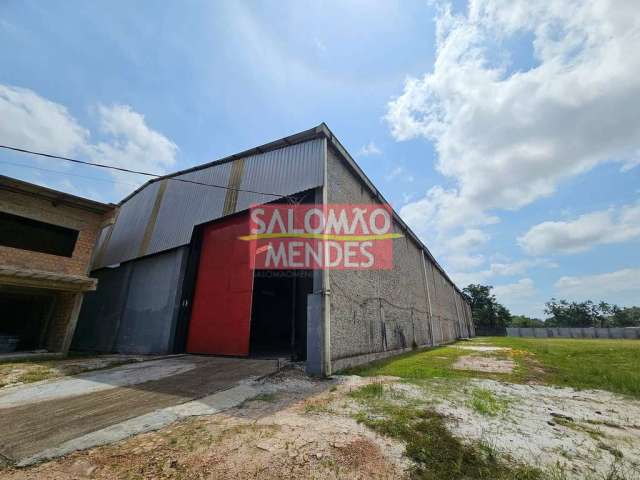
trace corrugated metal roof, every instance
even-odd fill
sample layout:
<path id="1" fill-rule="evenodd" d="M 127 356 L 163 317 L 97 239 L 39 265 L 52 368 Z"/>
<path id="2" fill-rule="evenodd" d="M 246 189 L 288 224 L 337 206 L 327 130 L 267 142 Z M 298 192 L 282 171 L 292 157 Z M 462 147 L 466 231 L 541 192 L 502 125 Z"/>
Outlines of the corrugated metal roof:
<path id="1" fill-rule="evenodd" d="M 226 189 L 209 187 L 201 185 L 173 181 L 169 183 L 162 202 L 149 248 L 149 253 L 153 253 L 189 243 L 191 238 L 194 225 L 206 222 L 222 216 L 222 209 L 227 191 Z M 223 185 L 227 185 L 231 163 L 227 163 L 175 177 L 205 183 Z"/>
<path id="2" fill-rule="evenodd" d="M 318 187 L 323 184 L 323 138 L 316 138 L 309 141 L 262 153 L 237 158 L 232 161 L 216 162 L 204 167 L 164 178 L 183 179 L 203 183 L 228 186 L 233 161 L 243 161 L 244 167 L 239 186 L 240 189 L 287 195 Z M 155 224 L 148 247 L 144 256 L 188 244 L 195 225 L 221 218 L 228 189 L 175 181 L 169 181 L 162 197 Z M 123 202 L 111 235 L 103 254 L 98 255 L 94 264 L 94 269 L 134 259 L 141 255 L 140 249 L 159 189 L 160 182 L 155 181 L 147 184 Z M 239 191 L 235 212 L 247 209 L 250 205 L 274 200 L 275 196 Z"/>
<path id="3" fill-rule="evenodd" d="M 137 256 L 159 187 L 159 182 L 149 184 L 121 206 L 110 238 L 100 259 L 100 264 L 95 264 L 94 268 L 117 264 L 135 258 Z"/>
<path id="4" fill-rule="evenodd" d="M 245 159 L 244 172 L 240 185 L 240 190 L 267 191 L 277 192 L 288 195 L 323 185 L 323 139 L 316 139 L 259 155 L 254 155 Z M 239 191 L 236 211 L 243 211 L 252 205 L 272 201 L 274 197 Z"/>

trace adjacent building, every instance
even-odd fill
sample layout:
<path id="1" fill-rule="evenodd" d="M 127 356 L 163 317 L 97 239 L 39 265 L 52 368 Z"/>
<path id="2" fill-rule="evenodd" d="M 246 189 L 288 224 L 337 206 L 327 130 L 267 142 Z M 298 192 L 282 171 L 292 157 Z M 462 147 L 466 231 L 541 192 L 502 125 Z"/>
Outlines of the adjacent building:
<path id="1" fill-rule="evenodd" d="M 70 345 L 85 292 L 96 290 L 97 280 L 89 276 L 93 251 L 98 235 L 114 209 L 114 205 L 107 205 L 0 175 L 0 351 L 41 351 L 66 353 Z"/>
<path id="2" fill-rule="evenodd" d="M 388 270 L 313 270 L 275 275 L 247 268 L 251 252 L 242 250 L 231 240 L 246 230 L 250 205 L 282 201 L 322 204 L 388 203 L 324 123 L 316 128 L 213 162 L 150 181 L 123 200 L 109 221 L 87 232 L 87 242 L 97 234 L 97 243 L 90 276 L 99 280 L 99 288 L 86 294 L 72 346 L 73 350 L 130 353 L 195 353 L 233 355 L 286 355 L 305 362 L 308 372 L 324 376 L 336 370 L 421 347 L 443 343 L 474 335 L 469 303 L 425 246 L 394 211 L 392 229 L 403 237 L 393 241 L 393 268 Z M 97 218 L 109 207 L 95 207 Z M 86 274 L 75 270 L 60 272 L 65 275 Z M 86 291 L 95 286 L 87 279 Z"/>

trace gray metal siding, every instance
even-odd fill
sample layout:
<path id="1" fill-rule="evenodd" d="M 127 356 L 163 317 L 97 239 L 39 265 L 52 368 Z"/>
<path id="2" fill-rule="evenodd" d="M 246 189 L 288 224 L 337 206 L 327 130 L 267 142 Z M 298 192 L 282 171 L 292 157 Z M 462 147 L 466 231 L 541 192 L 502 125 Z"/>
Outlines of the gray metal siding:
<path id="1" fill-rule="evenodd" d="M 240 186 L 241 189 L 287 195 L 315 188 L 323 184 L 323 139 L 317 139 L 289 147 L 245 158 L 244 172 Z M 251 205 L 273 201 L 275 197 L 239 191 L 236 211 L 241 211 L 250 207 Z"/>
<path id="2" fill-rule="evenodd" d="M 135 261 L 129 284 L 129 292 L 120 325 L 114 351 L 119 353 L 158 354 L 173 353 L 173 342 L 178 312 L 182 280 L 181 275 L 183 263 L 188 249 L 182 248 Z"/>
<path id="3" fill-rule="evenodd" d="M 189 248 L 185 247 L 126 263 L 116 268 L 106 268 L 91 273 L 100 280 L 97 292 L 89 292 L 85 296 L 71 348 L 78 351 L 89 351 L 109 353 L 166 354 L 173 352 L 184 267 Z"/>
<path id="4" fill-rule="evenodd" d="M 117 219 L 113 227 L 113 231 L 99 264 L 93 266 L 94 269 L 110 265 L 114 265 L 135 258 L 138 254 L 139 250 L 156 196 L 160 184 L 156 182 L 150 184 L 130 199 L 120 207 Z"/>
<path id="5" fill-rule="evenodd" d="M 306 142 L 243 158 L 245 164 L 240 189 L 287 195 L 315 188 L 323 184 L 323 139 L 315 139 Z M 146 255 L 155 253 L 189 244 L 194 226 L 223 217 L 224 198 L 230 190 L 170 180 L 159 208 L 157 218 Z M 104 255 L 98 255 L 92 269 L 115 264 L 134 259 L 140 255 L 140 248 L 158 190 L 159 182 L 154 182 L 145 187 L 122 205 L 110 239 L 106 245 Z M 204 183 L 228 186 L 232 162 L 225 162 L 183 174 L 176 177 Z M 245 210 L 253 204 L 272 201 L 277 197 L 239 191 L 235 212 Z"/>
<path id="6" fill-rule="evenodd" d="M 92 272 L 92 276 L 98 279 L 99 290 L 85 293 L 81 310 L 71 346 L 72 351 L 112 352 L 116 342 L 121 317 L 127 300 L 128 284 L 133 263 L 126 263 L 117 268 L 107 268 Z"/>
<path id="7" fill-rule="evenodd" d="M 189 243 L 194 226 L 221 217 L 226 194 L 228 190 L 189 183 L 169 180 L 158 214 L 155 228 L 152 235 L 148 253 L 154 253 Z M 217 166 L 181 175 L 175 178 L 216 185 L 226 186 L 229 178 L 231 163 L 226 163 Z"/>

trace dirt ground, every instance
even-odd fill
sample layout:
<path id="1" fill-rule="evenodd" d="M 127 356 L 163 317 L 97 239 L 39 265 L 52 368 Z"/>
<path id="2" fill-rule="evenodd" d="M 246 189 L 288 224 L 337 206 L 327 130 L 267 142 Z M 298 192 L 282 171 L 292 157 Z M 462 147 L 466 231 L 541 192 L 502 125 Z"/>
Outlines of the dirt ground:
<path id="1" fill-rule="evenodd" d="M 343 401 L 346 392 L 363 383 L 358 377 L 348 382 L 308 380 L 300 371 L 292 370 L 268 379 L 270 393 L 264 394 L 222 414 L 193 418 L 158 431 L 138 436 L 117 444 L 80 452 L 30 468 L 5 470 L 0 476 L 7 479 L 136 478 L 150 479 L 173 478 L 249 479 L 254 478 L 329 478 L 380 479 L 403 478 L 409 465 L 403 456 L 404 446 L 375 434 L 348 416 L 332 413 L 329 406 Z"/>
<path id="2" fill-rule="evenodd" d="M 473 356 L 462 356 L 454 363 L 452 368 L 460 370 L 471 370 L 479 372 L 500 373 L 511 373 L 516 365 L 514 361 L 501 359 L 489 356 Z"/>
<path id="3" fill-rule="evenodd" d="M 385 401 L 432 409 L 443 415 L 448 429 L 464 442 L 481 442 L 505 458 L 542 469 L 550 478 L 601 479 L 640 479 L 640 401 L 601 390 L 577 390 L 533 383 L 517 384 L 482 378 L 435 378 L 423 380 L 405 380 L 395 377 L 371 377 L 343 376 L 328 380 L 310 379 L 294 367 L 260 381 L 263 393 L 239 406 L 219 414 L 192 418 L 151 433 L 143 434 L 118 443 L 72 454 L 62 458 L 23 469 L 5 468 L 0 477 L 10 479 L 81 479 L 85 478 L 182 479 L 319 478 L 369 479 L 409 478 L 413 465 L 404 454 L 404 444 L 373 432 L 354 419 L 366 408 L 349 394 L 370 383 L 381 384 Z M 503 358 L 492 358 L 492 350 L 477 351 L 481 361 L 467 359 L 460 367 L 485 376 L 488 368 L 503 368 Z"/>

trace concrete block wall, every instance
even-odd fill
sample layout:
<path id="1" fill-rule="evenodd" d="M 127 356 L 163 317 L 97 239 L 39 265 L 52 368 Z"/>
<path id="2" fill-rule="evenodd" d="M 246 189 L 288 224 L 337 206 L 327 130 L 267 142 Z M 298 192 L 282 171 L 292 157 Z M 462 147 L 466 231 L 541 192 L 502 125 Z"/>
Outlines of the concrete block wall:
<path id="1" fill-rule="evenodd" d="M 65 205 L 54 205 L 50 201 L 29 195 L 5 190 L 0 190 L 0 211 L 13 214 L 48 223 L 78 230 L 79 234 L 72 257 L 66 257 L 0 246 L 0 264 L 21 268 L 42 270 L 57 273 L 75 275 L 87 275 L 93 250 L 104 216 L 95 213 Z"/>
<path id="2" fill-rule="evenodd" d="M 330 334 L 332 371 L 432 344 L 429 300 L 425 280 L 429 286 L 433 318 L 436 322 L 433 332 L 437 344 L 456 339 L 459 331 L 453 286 L 441 276 L 426 257 L 426 279 L 423 264 L 423 251 L 409 236 L 393 240 L 393 256 L 394 268 L 390 270 L 333 270 L 329 272 L 330 306 Z M 329 148 L 327 160 L 327 203 L 373 203 L 377 201 L 356 175 L 345 165 L 336 152 Z M 393 227 L 394 232 L 405 233 L 395 221 Z"/>
<path id="3" fill-rule="evenodd" d="M 595 328 L 591 327 L 585 328 L 547 327 L 509 327 L 507 330 L 507 336 L 520 337 L 551 338 L 577 338 L 596 339 L 600 338 L 607 339 L 640 339 L 640 327 L 631 327 L 623 328 L 619 327 L 603 328 Z"/>

